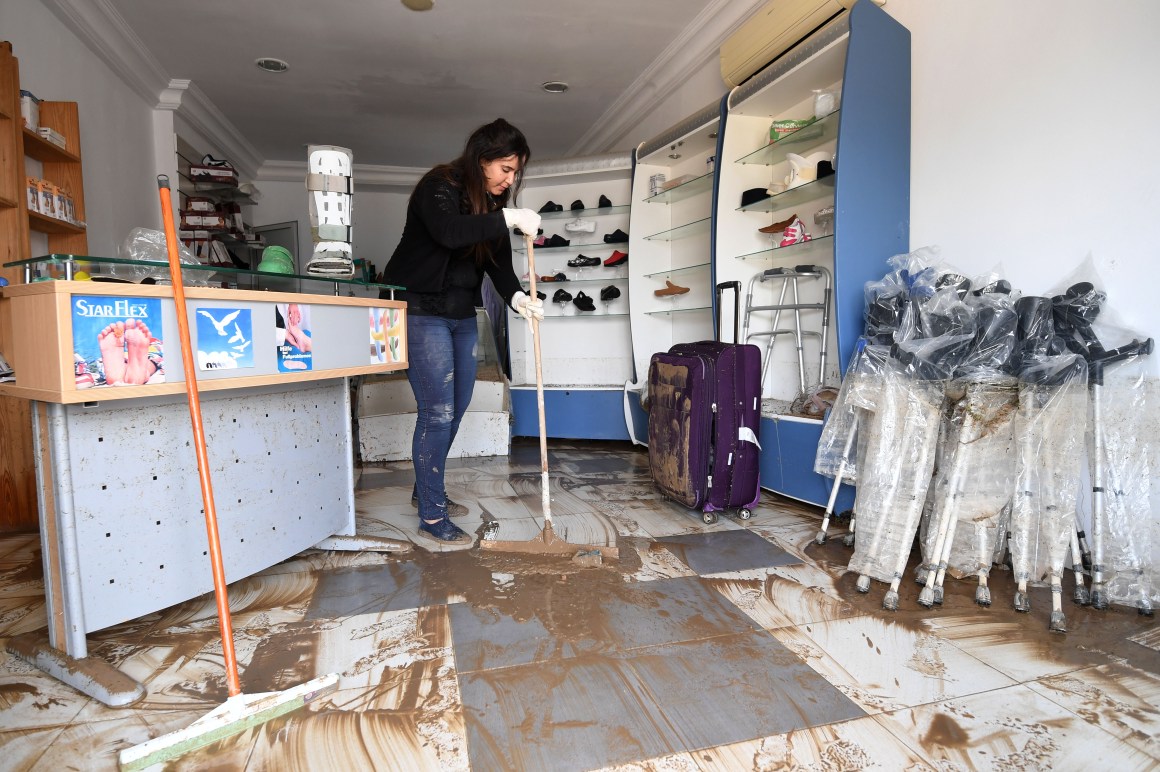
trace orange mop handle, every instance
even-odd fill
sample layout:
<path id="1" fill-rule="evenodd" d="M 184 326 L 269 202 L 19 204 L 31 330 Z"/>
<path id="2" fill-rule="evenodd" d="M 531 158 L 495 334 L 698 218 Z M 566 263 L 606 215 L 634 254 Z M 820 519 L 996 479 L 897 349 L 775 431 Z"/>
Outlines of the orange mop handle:
<path id="1" fill-rule="evenodd" d="M 173 215 L 169 178 L 165 175 L 158 175 L 158 181 L 164 231 L 173 290 L 181 353 L 205 517 L 215 596 L 227 678 L 229 697 L 241 694 L 234 644 L 223 561 L 197 383 L 195 362 L 193 357 L 181 267 Z"/>

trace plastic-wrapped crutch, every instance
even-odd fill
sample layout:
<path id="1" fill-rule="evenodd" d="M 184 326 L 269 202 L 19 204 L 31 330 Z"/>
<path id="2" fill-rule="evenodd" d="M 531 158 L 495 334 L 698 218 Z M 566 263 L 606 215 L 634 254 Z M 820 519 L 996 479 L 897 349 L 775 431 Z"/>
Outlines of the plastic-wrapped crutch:
<path id="1" fill-rule="evenodd" d="M 1009 502 L 1014 478 L 1013 425 L 1019 390 L 1012 370 L 1018 317 L 1008 295 L 1009 285 L 997 287 L 1001 290 L 976 293 L 967 300 L 975 310 L 976 335 L 948 390 L 948 401 L 954 400 L 950 419 L 944 427 L 944 444 L 939 471 L 932 489 L 930 521 L 924 531 L 922 543 L 925 566 L 918 576 L 925 586 L 918 598 L 923 606 L 942 602 L 944 575 L 978 575 L 977 603 L 989 606 L 991 599 L 987 582 L 1000 529 L 999 522 Z"/>
<path id="2" fill-rule="evenodd" d="M 862 593 L 868 591 L 871 577 L 892 583 L 882 605 L 889 610 L 897 609 L 898 585 L 914 540 L 933 469 L 941 420 L 945 383 L 960 362 L 975 334 L 973 314 L 961 301 L 939 302 L 937 312 L 925 313 L 921 329 L 937 335 L 897 343 L 892 350 L 892 366 L 887 369 L 879 408 L 865 427 L 868 435 L 865 460 L 860 471 L 856 503 L 858 515 L 858 537 L 849 567 L 860 574 L 857 586 Z"/>
<path id="3" fill-rule="evenodd" d="M 869 420 L 869 416 L 878 409 L 878 402 L 883 391 L 884 373 L 889 361 L 889 348 L 881 345 L 868 345 L 864 337 L 858 343 L 837 397 L 826 418 L 815 457 L 815 472 L 833 479 L 830 495 L 816 541 L 820 544 L 824 543 L 841 483 L 857 484 L 859 465 L 857 460 L 865 455 L 865 434 L 859 431 L 859 425 Z"/>
<path id="4" fill-rule="evenodd" d="M 1087 362 L 1090 405 L 1089 475 L 1092 483 L 1092 606 L 1103 609 L 1112 601 L 1135 605 L 1142 615 L 1153 614 L 1152 554 L 1150 490 L 1153 468 L 1150 434 L 1140 431 L 1140 423 L 1150 417 L 1144 401 L 1145 392 L 1139 360 L 1153 351 L 1153 340 L 1110 328 L 1095 329 L 1106 298 L 1091 282 L 1079 282 L 1052 299 L 1056 331 L 1068 349 L 1080 355 Z M 1126 340 L 1131 340 L 1109 351 L 1102 340 Z"/>
<path id="5" fill-rule="evenodd" d="M 1031 356 L 1022 361 L 1019 379 L 1019 407 L 1015 423 L 1016 481 L 1011 511 L 1010 536 L 1012 564 L 1016 583 L 1014 606 L 1017 611 L 1028 612 L 1031 606 L 1027 588 L 1029 582 L 1047 580 L 1051 588 L 1053 606 L 1049 628 L 1062 633 L 1067 629 L 1061 601 L 1064 560 L 1071 545 L 1087 414 L 1087 365 L 1081 356 L 1068 354 Z"/>

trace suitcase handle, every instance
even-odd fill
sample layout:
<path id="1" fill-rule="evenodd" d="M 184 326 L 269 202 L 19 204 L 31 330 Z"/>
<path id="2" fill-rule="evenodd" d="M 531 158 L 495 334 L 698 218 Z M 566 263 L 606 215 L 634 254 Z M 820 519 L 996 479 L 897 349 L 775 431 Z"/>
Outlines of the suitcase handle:
<path id="1" fill-rule="evenodd" d="M 722 295 L 726 289 L 732 288 L 734 292 L 734 343 L 739 343 L 739 330 L 740 308 L 739 308 L 741 285 L 739 280 L 724 282 L 716 284 L 717 306 L 717 322 L 718 340 L 723 342 L 723 332 L 721 324 L 721 315 Z"/>

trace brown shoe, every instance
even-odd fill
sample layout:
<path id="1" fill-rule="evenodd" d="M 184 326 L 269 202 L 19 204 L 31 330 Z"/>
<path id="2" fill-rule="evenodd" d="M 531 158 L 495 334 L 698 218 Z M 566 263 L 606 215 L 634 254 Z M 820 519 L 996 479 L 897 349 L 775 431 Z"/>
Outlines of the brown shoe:
<path id="1" fill-rule="evenodd" d="M 661 297 L 673 296 L 683 294 L 689 292 L 689 288 L 676 285 L 671 282 L 666 280 L 666 287 L 654 291 L 654 295 Z"/>
<path id="2" fill-rule="evenodd" d="M 795 213 L 785 220 L 770 225 L 759 229 L 759 233 L 770 234 L 780 234 L 798 217 Z"/>

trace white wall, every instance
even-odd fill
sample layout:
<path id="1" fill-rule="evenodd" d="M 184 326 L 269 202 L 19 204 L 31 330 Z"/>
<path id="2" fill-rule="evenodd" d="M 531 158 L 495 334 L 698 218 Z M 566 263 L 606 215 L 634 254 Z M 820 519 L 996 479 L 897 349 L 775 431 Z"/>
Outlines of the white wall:
<path id="1" fill-rule="evenodd" d="M 160 228 L 161 219 L 154 172 L 152 109 L 40 3 L 27 0 L 5 0 L 0 3 L 0 28 L 4 38 L 11 41 L 20 65 L 21 86 L 43 100 L 78 102 L 79 108 L 89 252 L 98 256 L 113 256 L 130 229 L 139 226 Z M 33 234 L 33 254 L 43 254 L 45 241 Z"/>

